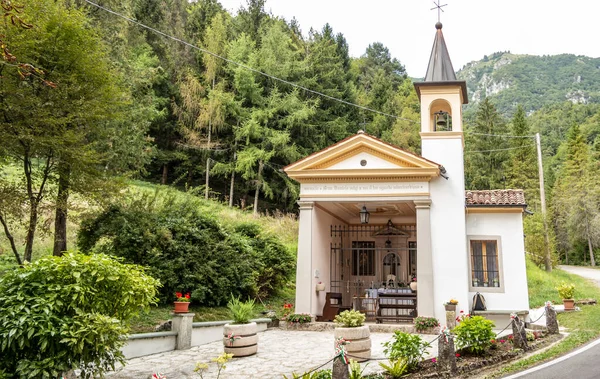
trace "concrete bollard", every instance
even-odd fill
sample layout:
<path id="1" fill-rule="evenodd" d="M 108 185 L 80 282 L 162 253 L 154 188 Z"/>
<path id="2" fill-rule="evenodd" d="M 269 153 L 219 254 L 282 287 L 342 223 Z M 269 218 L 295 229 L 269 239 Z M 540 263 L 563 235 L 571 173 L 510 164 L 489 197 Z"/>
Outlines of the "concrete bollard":
<path id="1" fill-rule="evenodd" d="M 194 313 L 172 313 L 172 330 L 177 332 L 176 344 L 175 349 L 180 350 L 188 349 L 191 347 L 192 335 L 192 325 Z"/>
<path id="2" fill-rule="evenodd" d="M 559 326 L 558 324 L 556 311 L 550 302 L 547 302 L 546 305 L 545 309 L 546 315 L 546 324 L 547 330 L 549 334 L 558 334 L 559 332 Z"/>

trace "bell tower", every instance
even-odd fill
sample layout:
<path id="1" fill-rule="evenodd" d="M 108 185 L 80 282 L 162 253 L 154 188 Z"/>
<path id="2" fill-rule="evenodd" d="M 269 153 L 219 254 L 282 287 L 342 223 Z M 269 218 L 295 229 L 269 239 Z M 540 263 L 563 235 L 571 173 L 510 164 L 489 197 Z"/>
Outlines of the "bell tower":
<path id="1" fill-rule="evenodd" d="M 431 205 L 430 210 L 431 236 L 431 249 L 433 276 L 433 302 L 434 316 L 442 321 L 446 319 L 443 303 L 452 298 L 459 300 L 459 308 L 468 312 L 469 307 L 468 292 L 468 257 L 466 237 L 465 195 L 464 172 L 464 141 L 462 119 L 462 105 L 468 102 L 466 82 L 457 80 L 442 32 L 442 24 L 438 21 L 435 26 L 436 33 L 426 74 L 423 82 L 414 83 L 421 105 L 421 128 L 422 156 L 442 165 L 442 177 L 431 181 L 430 186 Z"/>

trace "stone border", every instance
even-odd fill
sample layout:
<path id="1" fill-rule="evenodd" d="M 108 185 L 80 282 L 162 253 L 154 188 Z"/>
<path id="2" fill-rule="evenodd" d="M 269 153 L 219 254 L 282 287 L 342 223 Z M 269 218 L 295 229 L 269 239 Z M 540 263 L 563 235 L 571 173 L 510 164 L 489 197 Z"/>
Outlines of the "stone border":
<path id="1" fill-rule="evenodd" d="M 438 334 L 439 330 L 439 327 L 434 328 L 430 328 L 425 331 L 420 332 L 416 332 L 415 328 L 413 324 L 378 324 L 366 323 L 371 333 L 392 333 L 398 330 L 413 334 Z M 283 330 L 294 331 L 314 331 L 318 332 L 323 331 L 334 331 L 336 324 L 332 322 L 321 322 L 299 323 L 291 323 L 284 321 L 279 321 L 279 328 Z"/>

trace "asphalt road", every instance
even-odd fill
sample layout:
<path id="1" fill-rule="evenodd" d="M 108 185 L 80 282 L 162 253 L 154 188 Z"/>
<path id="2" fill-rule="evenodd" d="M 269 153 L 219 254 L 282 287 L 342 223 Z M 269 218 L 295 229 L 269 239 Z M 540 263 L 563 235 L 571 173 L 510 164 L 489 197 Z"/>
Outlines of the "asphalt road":
<path id="1" fill-rule="evenodd" d="M 595 341 L 565 356 L 537 367 L 527 370 L 523 372 L 505 377 L 505 379 L 513 379 L 517 378 L 530 379 L 562 379 L 566 378 L 577 379 L 596 379 L 600 378 L 600 339 Z"/>
<path id="2" fill-rule="evenodd" d="M 562 379 L 566 378 L 575 379 L 600 379 L 600 338 L 579 349 L 560 358 L 527 370 L 523 372 L 505 377 L 505 379 L 514 379 L 518 378 L 529 379 Z M 572 266 L 559 266 L 563 270 L 593 280 L 600 286 L 600 269 L 593 269 L 584 267 Z"/>

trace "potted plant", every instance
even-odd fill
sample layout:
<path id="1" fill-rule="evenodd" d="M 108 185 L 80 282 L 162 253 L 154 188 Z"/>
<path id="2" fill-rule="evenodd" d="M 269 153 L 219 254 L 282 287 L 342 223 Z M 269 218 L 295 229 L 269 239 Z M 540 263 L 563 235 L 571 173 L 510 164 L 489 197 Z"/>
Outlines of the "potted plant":
<path id="1" fill-rule="evenodd" d="M 371 358 L 371 343 L 369 326 L 364 325 L 366 317 L 363 313 L 353 310 L 347 310 L 335 316 L 334 322 L 336 326 L 334 330 L 334 337 L 336 342 L 340 338 L 348 342 L 346 350 L 348 354 L 353 356 L 352 358 L 360 362 L 363 362 Z"/>
<path id="2" fill-rule="evenodd" d="M 479 287 L 479 282 L 478 278 L 473 278 L 473 287 Z"/>
<path id="3" fill-rule="evenodd" d="M 493 281 L 493 286 L 495 287 L 499 287 L 499 280 L 498 278 L 494 278 Z"/>
<path id="4" fill-rule="evenodd" d="M 324 291 L 325 291 L 325 287 L 326 288 L 324 283 L 320 281 L 316 284 L 316 290 L 317 292 Z"/>
<path id="5" fill-rule="evenodd" d="M 238 298 L 232 296 L 230 301 L 228 302 L 227 307 L 234 322 L 225 324 L 223 334 L 224 353 L 233 354 L 233 357 L 241 357 L 256 354 L 258 339 L 256 322 L 249 322 L 254 315 L 254 300 L 250 300 L 243 302 Z"/>
<path id="6" fill-rule="evenodd" d="M 176 296 L 177 300 L 174 303 L 174 313 L 188 313 L 188 310 L 190 302 L 190 293 L 186 293 L 185 295 L 180 292 L 176 292 Z"/>
<path id="7" fill-rule="evenodd" d="M 444 303 L 445 309 L 447 311 L 456 312 L 456 307 L 458 303 L 459 302 L 455 299 L 450 299 L 448 302 Z"/>
<path id="8" fill-rule="evenodd" d="M 567 284 L 566 282 L 562 282 L 560 286 L 556 288 L 560 296 L 563 300 L 564 307 L 565 311 L 574 310 L 574 296 L 575 286 L 572 284 Z"/>

